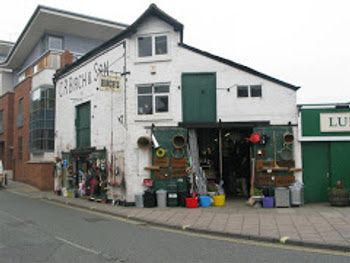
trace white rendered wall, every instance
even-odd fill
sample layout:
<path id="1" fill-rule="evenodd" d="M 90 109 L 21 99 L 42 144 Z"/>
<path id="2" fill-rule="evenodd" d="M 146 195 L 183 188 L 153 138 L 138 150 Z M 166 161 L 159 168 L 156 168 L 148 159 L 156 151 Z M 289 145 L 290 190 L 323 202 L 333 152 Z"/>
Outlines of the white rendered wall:
<path id="1" fill-rule="evenodd" d="M 110 153 L 111 145 L 111 133 L 113 125 L 113 147 L 114 151 L 123 150 L 124 144 L 124 129 L 118 119 L 123 113 L 123 91 L 117 92 L 105 91 L 99 90 L 98 77 L 99 74 L 108 74 L 104 71 L 108 63 L 109 74 L 113 74 L 112 72 L 122 72 L 124 63 L 124 49 L 122 45 L 117 45 L 119 46 L 105 53 L 94 60 L 78 68 L 59 80 L 56 85 L 56 104 L 55 143 L 55 153 L 60 155 L 62 151 L 69 151 L 76 148 L 76 139 L 75 124 L 76 106 L 86 102 L 90 101 L 91 105 L 91 146 L 100 149 L 106 148 Z M 79 85 L 66 85 L 65 82 L 75 83 L 78 80 Z M 84 77 L 84 84 L 81 84 Z M 98 72 L 101 68 L 102 73 Z"/>
<path id="2" fill-rule="evenodd" d="M 117 116 L 124 114 L 123 93 L 114 94 L 113 101 L 115 106 L 113 113 L 115 119 L 113 123 L 114 137 L 114 151 L 124 151 L 125 159 L 126 200 L 130 202 L 134 201 L 134 195 L 144 190 L 142 183 L 144 178 L 149 177 L 150 173 L 143 168 L 151 163 L 151 152 L 146 150 L 140 150 L 137 145 L 137 139 L 141 136 L 150 136 L 150 128 L 153 122 L 156 126 L 176 126 L 182 121 L 181 82 L 181 74 L 188 72 L 216 72 L 217 86 L 217 120 L 228 122 L 270 121 L 272 125 L 286 125 L 290 122 L 296 125 L 297 121 L 296 92 L 290 89 L 218 62 L 178 46 L 180 35 L 168 24 L 155 18 L 150 18 L 138 28 L 136 34 L 126 40 L 126 71 L 130 72 L 127 78 L 126 87 L 126 101 L 127 111 L 124 117 L 126 121 L 125 129 L 117 120 Z M 106 147 L 108 152 L 110 151 L 110 129 L 111 97 L 107 93 L 96 90 L 97 82 L 60 97 L 59 90 L 64 79 L 73 78 L 81 73 L 94 70 L 94 64 L 109 61 L 111 70 L 122 71 L 123 62 L 114 63 L 110 62 L 123 55 L 123 48 L 119 46 L 103 54 L 60 79 L 57 84 L 56 117 L 56 131 L 55 150 L 58 154 L 63 151 L 68 151 L 75 148 L 75 128 L 74 124 L 75 112 L 75 106 L 86 101 L 91 101 L 92 118 L 91 123 L 91 145 L 100 148 Z M 137 115 L 137 85 L 144 84 L 161 83 L 170 83 L 169 104 L 169 112 L 165 113 L 149 115 Z M 158 33 L 167 35 L 169 43 L 169 55 L 150 59 L 138 59 L 137 54 L 137 37 Z M 236 98 L 236 85 L 262 85 L 262 98 Z M 300 160 L 300 145 L 295 143 L 295 158 L 298 166 Z M 226 88 L 231 88 L 229 93 Z"/>

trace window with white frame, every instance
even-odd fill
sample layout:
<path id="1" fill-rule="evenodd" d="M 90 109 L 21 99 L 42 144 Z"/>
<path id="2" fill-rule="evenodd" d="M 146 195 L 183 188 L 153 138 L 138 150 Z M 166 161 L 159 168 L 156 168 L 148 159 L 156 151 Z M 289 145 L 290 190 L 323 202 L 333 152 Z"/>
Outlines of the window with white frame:
<path id="1" fill-rule="evenodd" d="M 169 95 L 170 85 L 166 83 L 159 83 L 157 84 L 153 84 L 141 85 L 137 86 L 137 95 L 138 115 L 148 115 L 156 113 L 165 113 L 169 112 Z"/>
<path id="2" fill-rule="evenodd" d="M 256 97 L 262 97 L 262 86 L 260 85 L 238 85 L 237 88 L 237 97 L 239 98 Z"/>
<path id="3" fill-rule="evenodd" d="M 156 35 L 152 36 L 144 36 L 138 37 L 137 42 L 138 40 L 138 57 L 149 57 L 168 54 L 168 36 L 166 35 Z"/>

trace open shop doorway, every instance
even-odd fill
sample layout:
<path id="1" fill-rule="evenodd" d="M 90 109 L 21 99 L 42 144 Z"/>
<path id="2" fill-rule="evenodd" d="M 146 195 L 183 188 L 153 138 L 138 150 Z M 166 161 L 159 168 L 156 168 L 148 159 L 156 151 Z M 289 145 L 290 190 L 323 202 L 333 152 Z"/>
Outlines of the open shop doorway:
<path id="1" fill-rule="evenodd" d="M 222 129 L 216 128 L 204 128 L 202 129 L 196 129 L 198 141 L 199 157 L 199 162 L 207 180 L 208 191 L 210 191 L 210 185 L 216 184 L 218 185 L 222 184 L 226 197 L 231 198 L 247 198 L 249 193 L 251 170 L 251 144 L 248 139 L 252 132 L 252 128 L 226 128 Z"/>

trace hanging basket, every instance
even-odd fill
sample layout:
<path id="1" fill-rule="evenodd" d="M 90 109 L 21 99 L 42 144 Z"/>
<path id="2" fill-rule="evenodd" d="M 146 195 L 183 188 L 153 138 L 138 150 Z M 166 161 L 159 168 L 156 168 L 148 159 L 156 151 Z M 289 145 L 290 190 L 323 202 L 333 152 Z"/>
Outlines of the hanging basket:
<path id="1" fill-rule="evenodd" d="M 174 148 L 178 150 L 183 149 L 183 148 L 185 145 L 185 137 L 181 135 L 177 135 L 175 136 L 174 136 L 172 141 L 173 143 Z"/>

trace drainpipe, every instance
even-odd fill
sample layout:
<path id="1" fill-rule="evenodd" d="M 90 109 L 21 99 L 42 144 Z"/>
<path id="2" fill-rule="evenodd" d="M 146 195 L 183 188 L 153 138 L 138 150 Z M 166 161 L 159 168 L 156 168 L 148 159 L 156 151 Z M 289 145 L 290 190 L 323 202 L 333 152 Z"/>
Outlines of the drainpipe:
<path id="1" fill-rule="evenodd" d="M 223 162 L 222 145 L 222 134 L 221 123 L 221 119 L 219 119 L 219 141 L 218 139 L 219 143 L 219 167 L 220 183 L 223 177 Z"/>

